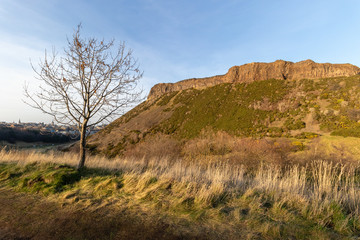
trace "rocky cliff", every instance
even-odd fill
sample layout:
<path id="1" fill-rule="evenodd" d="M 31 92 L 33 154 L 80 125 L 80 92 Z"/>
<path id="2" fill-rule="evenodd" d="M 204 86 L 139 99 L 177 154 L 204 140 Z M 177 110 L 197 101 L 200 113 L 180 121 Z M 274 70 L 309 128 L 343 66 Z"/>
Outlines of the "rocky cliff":
<path id="1" fill-rule="evenodd" d="M 281 60 L 270 63 L 261 63 L 257 62 L 231 67 L 225 75 L 220 75 L 212 77 L 187 79 L 176 83 L 160 83 L 153 86 L 147 99 L 153 99 L 159 97 L 165 93 L 192 88 L 200 89 L 209 87 L 223 83 L 231 83 L 235 82 L 240 83 L 249 83 L 255 81 L 271 79 L 313 79 L 346 76 L 352 76 L 360 73 L 360 68 L 356 66 L 349 64 L 316 63 L 311 60 L 307 60 L 295 63 Z"/>

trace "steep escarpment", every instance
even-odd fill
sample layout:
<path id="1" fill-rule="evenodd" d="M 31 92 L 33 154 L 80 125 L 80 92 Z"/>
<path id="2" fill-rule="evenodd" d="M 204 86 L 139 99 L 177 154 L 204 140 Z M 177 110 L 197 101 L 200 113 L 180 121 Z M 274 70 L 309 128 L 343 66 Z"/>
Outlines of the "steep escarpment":
<path id="1" fill-rule="evenodd" d="M 148 99 L 153 99 L 169 92 L 179 91 L 191 88 L 200 89 L 209 87 L 224 83 L 249 83 L 255 81 L 271 79 L 287 79 L 291 80 L 300 79 L 312 79 L 327 78 L 343 76 L 352 76 L 360 73 L 360 69 L 356 66 L 349 64 L 316 63 L 311 60 L 307 60 L 295 63 L 287 61 L 280 60 L 270 63 L 261 63 L 257 62 L 231 67 L 226 74 L 212 77 L 187 79 L 176 83 L 161 83 L 154 86 L 151 90 Z"/>

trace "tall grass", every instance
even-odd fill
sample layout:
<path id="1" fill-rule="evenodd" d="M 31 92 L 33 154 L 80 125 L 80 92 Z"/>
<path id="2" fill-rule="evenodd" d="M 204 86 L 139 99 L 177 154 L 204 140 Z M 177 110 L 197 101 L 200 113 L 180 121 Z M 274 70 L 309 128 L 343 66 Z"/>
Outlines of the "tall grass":
<path id="1" fill-rule="evenodd" d="M 179 159 L 157 158 L 146 159 L 116 158 L 110 160 L 104 157 L 96 156 L 91 156 L 87 159 L 86 166 L 90 168 L 98 168 L 113 171 L 120 171 L 126 174 L 131 174 L 141 176 L 151 176 L 160 179 L 168 179 L 179 182 L 196 184 L 198 189 L 197 196 L 206 195 L 211 195 L 211 191 L 220 191 L 228 195 L 244 193 L 250 189 L 258 189 L 267 192 L 271 192 L 276 199 L 285 195 L 300 199 L 307 204 L 315 205 L 314 209 L 321 210 L 328 204 L 335 203 L 340 205 L 353 214 L 359 214 L 360 206 L 360 180 L 357 172 L 358 166 L 346 164 L 336 164 L 324 161 L 313 161 L 303 166 L 295 165 L 282 168 L 277 165 L 262 164 L 256 169 L 250 172 L 247 167 L 224 162 L 213 162 L 199 164 L 194 161 L 190 162 Z M 77 166 L 77 155 L 72 153 L 66 153 L 52 152 L 45 154 L 38 153 L 34 151 L 12 151 L 0 150 L 0 162 L 10 162 L 25 165 L 31 163 L 46 163 L 67 164 L 73 166 Z"/>
<path id="2" fill-rule="evenodd" d="M 104 169 L 116 173 L 121 173 L 123 184 L 121 190 L 137 199 L 153 202 L 155 207 L 174 213 L 186 214 L 196 218 L 219 219 L 231 225 L 245 221 L 247 225 L 264 236 L 281 237 L 297 236 L 297 230 L 291 230 L 294 224 L 301 224 L 315 230 L 328 229 L 347 236 L 360 233 L 360 179 L 358 171 L 358 166 L 353 163 L 342 164 L 331 161 L 311 161 L 307 164 L 282 166 L 263 162 L 255 168 L 229 162 L 220 162 L 188 161 L 163 157 L 159 158 L 119 158 L 109 159 L 98 156 L 90 156 L 85 163 L 88 168 Z M 44 154 L 31 151 L 10 151 L 0 150 L 0 163 L 12 163 L 22 167 L 32 163 L 46 163 L 65 164 L 73 166 L 77 166 L 77 155 L 72 153 L 51 152 Z M 108 189 L 115 180 L 110 178 L 99 183 L 98 180 L 82 180 L 83 182 L 75 192 L 88 191 L 100 191 L 100 193 L 92 193 L 93 196 L 119 191 L 118 186 L 113 189 Z M 227 215 L 228 221 L 223 219 L 224 211 Z M 280 229 L 279 224 L 288 226 Z"/>

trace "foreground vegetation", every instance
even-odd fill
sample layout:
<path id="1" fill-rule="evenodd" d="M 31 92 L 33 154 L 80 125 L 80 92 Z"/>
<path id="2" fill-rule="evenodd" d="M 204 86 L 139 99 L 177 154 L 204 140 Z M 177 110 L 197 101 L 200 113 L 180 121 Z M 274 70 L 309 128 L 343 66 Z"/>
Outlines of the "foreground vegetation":
<path id="1" fill-rule="evenodd" d="M 360 183 L 359 166 L 355 160 L 341 163 L 327 160 L 313 159 L 305 164 L 284 164 L 264 162 L 254 165 L 244 162 L 240 163 L 221 161 L 196 161 L 165 158 L 136 158 L 108 159 L 101 157 L 90 157 L 87 162 L 87 168 L 79 172 L 74 169 L 77 163 L 76 155 L 69 153 L 54 153 L 43 154 L 27 151 L 9 151 L 1 150 L 0 155 L 0 182 L 2 187 L 40 194 L 59 202 L 65 206 L 69 205 L 84 208 L 95 209 L 100 206 L 109 205 L 121 209 L 127 209 L 127 215 L 146 213 L 150 222 L 160 218 L 173 228 L 173 232 L 191 232 L 193 238 L 208 234 L 206 238 L 249 239 L 347 239 L 360 235 L 360 221 L 359 217 L 360 203 Z"/>

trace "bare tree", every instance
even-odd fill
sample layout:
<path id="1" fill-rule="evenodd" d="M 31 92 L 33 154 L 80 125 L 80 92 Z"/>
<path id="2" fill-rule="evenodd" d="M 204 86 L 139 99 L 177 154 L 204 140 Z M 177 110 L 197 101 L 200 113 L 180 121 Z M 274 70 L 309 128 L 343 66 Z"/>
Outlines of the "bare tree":
<path id="1" fill-rule="evenodd" d="M 78 169 L 80 169 L 84 166 L 86 155 L 86 138 L 91 127 L 124 113 L 125 109 L 140 100 L 142 91 L 137 88 L 137 84 L 142 76 L 142 72 L 139 69 L 137 62 L 133 57 L 131 50 L 127 50 L 124 43 L 120 43 L 118 47 L 115 46 L 115 41 L 113 40 L 106 42 L 92 38 L 85 39 L 80 37 L 81 23 L 74 32 L 72 39 L 67 39 L 67 45 L 64 50 L 64 52 L 60 57 L 54 50 L 49 55 L 45 49 L 45 58 L 39 62 L 38 69 L 31 64 L 36 74 L 36 78 L 40 81 L 39 89 L 35 92 L 30 91 L 27 84 L 24 87 L 25 95 L 29 100 L 27 103 L 34 108 L 39 109 L 43 112 L 52 116 L 57 123 L 64 125 L 72 125 L 76 124 L 80 133 L 80 157 Z"/>

